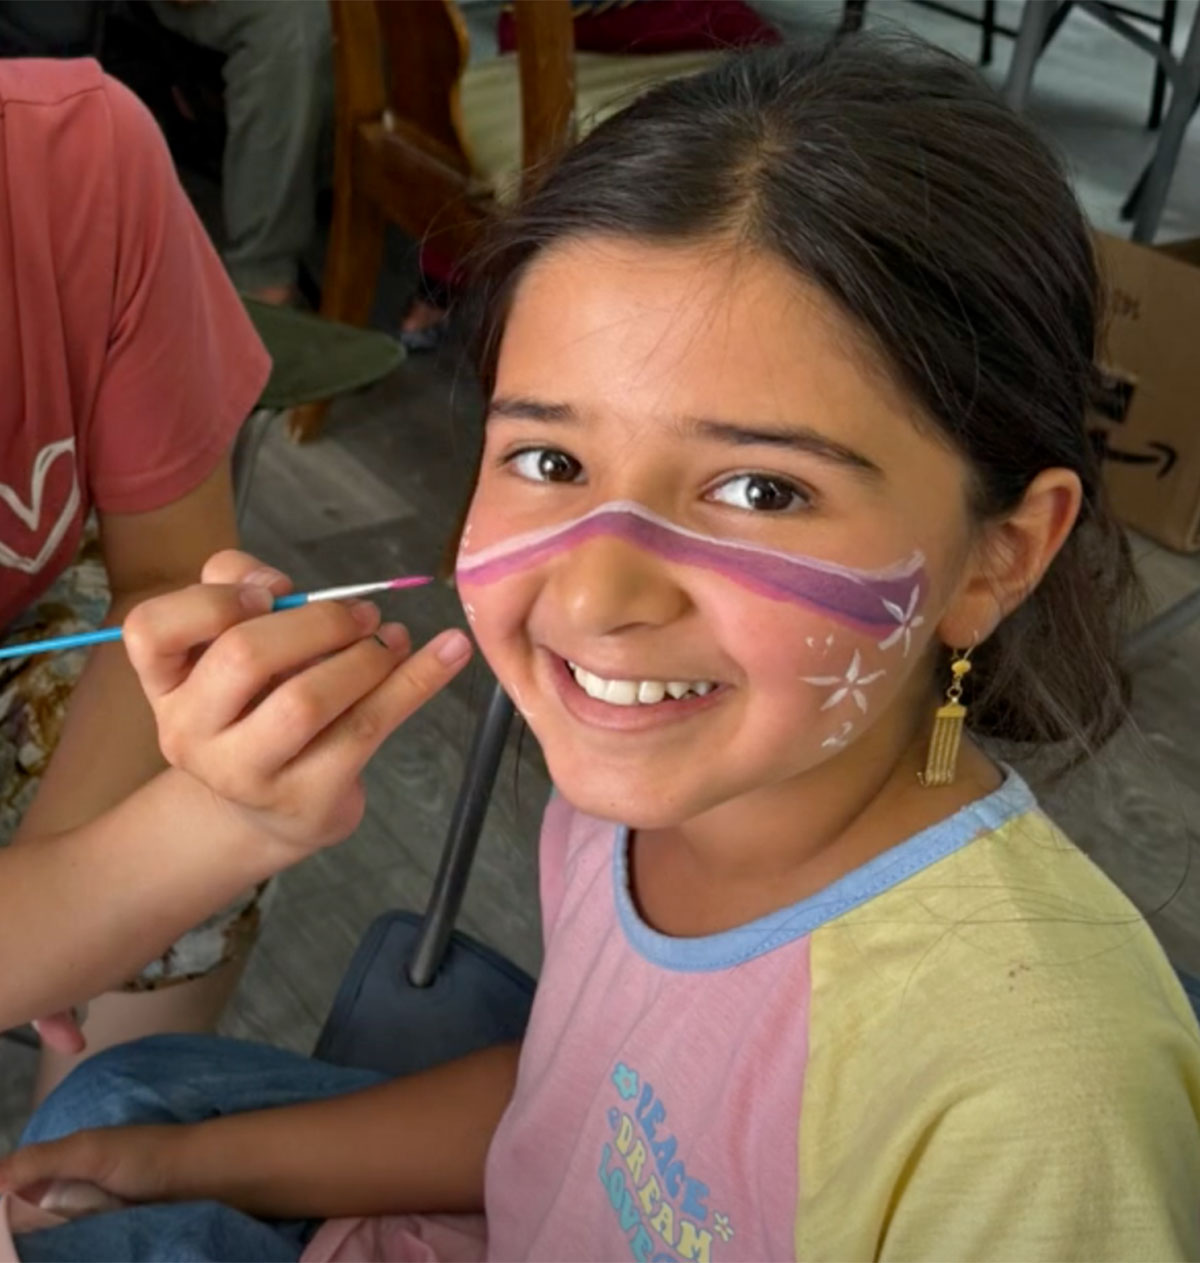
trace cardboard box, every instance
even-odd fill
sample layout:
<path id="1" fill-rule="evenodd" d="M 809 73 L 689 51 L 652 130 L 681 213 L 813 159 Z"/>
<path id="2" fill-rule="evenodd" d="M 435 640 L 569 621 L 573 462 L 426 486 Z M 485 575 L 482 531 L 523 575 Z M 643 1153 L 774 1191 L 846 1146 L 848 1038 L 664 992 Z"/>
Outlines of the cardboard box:
<path id="1" fill-rule="evenodd" d="M 1109 319 L 1100 359 L 1110 386 L 1092 424 L 1094 438 L 1104 459 L 1105 479 L 1116 515 L 1124 522 L 1167 546 L 1184 551 L 1200 550 L 1200 239 L 1151 248 L 1097 233 L 1100 263 L 1109 292 Z"/>

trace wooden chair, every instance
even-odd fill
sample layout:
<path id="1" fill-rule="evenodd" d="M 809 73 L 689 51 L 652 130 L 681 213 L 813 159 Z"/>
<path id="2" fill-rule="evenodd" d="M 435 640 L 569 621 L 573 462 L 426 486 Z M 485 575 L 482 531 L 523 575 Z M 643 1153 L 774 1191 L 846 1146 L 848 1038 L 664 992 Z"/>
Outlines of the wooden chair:
<path id="1" fill-rule="evenodd" d="M 454 258 L 466 257 L 497 208 L 517 192 L 523 173 L 537 168 L 573 139 L 578 125 L 597 121 L 654 82 L 707 68 L 720 54 L 695 52 L 627 56 L 574 52 L 568 0 L 514 0 L 519 52 L 499 56 L 468 68 L 468 39 L 462 16 L 453 0 L 331 0 L 335 44 L 336 108 L 334 207 L 322 293 L 321 316 L 353 325 L 366 324 L 374 299 L 387 221 Z M 294 411 L 290 428 L 298 442 L 314 438 L 321 429 L 327 404 L 319 403 Z"/>

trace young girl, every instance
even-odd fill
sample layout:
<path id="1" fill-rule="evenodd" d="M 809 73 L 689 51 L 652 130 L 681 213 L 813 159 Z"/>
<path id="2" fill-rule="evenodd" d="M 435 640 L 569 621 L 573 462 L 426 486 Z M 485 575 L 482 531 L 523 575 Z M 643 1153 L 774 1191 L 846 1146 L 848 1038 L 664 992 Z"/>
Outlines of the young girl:
<path id="1" fill-rule="evenodd" d="M 962 65 L 937 53 L 854 40 L 811 51 L 761 51 L 648 94 L 571 151 L 509 222 L 495 251 L 482 363 L 490 404 L 481 468 L 458 559 L 458 583 L 479 645 L 541 742 L 556 786 L 540 844 L 546 958 L 526 1038 L 391 1082 L 254 1046 L 186 1039 L 151 1041 L 96 1058 L 52 1097 L 0 1179 L 10 1191 L 75 1178 L 137 1205 L 17 1237 L 21 1259 L 531 1259 L 1195 1258 L 1200 1251 L 1200 1048 L 1195 1020 L 1168 964 L 1135 909 L 1039 811 L 1028 787 L 975 737 L 1086 754 L 1123 718 L 1113 616 L 1127 588 L 1129 559 L 1104 507 L 1084 420 L 1093 368 L 1097 281 L 1089 234 L 1061 173 L 1042 146 Z M 964 704 L 971 735 L 954 748 Z"/>

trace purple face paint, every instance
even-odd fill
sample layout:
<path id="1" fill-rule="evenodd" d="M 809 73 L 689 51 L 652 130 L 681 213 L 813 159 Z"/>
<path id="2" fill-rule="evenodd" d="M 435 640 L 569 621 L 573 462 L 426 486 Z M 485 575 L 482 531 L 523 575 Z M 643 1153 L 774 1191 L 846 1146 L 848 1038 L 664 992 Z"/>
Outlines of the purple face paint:
<path id="1" fill-rule="evenodd" d="M 560 526 L 523 534 L 475 552 L 460 551 L 455 575 L 461 585 L 488 585 L 518 573 L 597 536 L 612 536 L 657 554 L 670 563 L 707 568 L 762 597 L 806 606 L 872 635 L 883 636 L 883 649 L 901 641 L 907 654 L 912 630 L 923 622 L 918 612 L 928 585 L 919 551 L 905 563 L 882 571 L 863 571 L 747 544 L 705 536 L 674 525 L 633 502 L 615 500 Z"/>

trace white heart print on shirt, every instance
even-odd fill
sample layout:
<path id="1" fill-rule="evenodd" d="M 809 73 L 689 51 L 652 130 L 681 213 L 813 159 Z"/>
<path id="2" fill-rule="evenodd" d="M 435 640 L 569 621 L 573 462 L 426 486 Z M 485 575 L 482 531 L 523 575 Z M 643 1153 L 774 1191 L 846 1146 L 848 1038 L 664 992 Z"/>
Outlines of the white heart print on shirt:
<path id="1" fill-rule="evenodd" d="M 10 485 L 0 482 L 0 498 L 35 536 L 41 528 L 46 484 L 50 470 L 60 457 L 69 455 L 74 465 L 75 439 L 71 437 L 47 445 L 38 452 L 33 464 L 29 499 L 27 504 Z M 80 493 L 77 479 L 72 478 L 67 499 L 34 555 L 28 557 L 0 540 L 0 565 L 29 574 L 38 574 L 57 549 L 75 516 L 80 504 Z"/>

